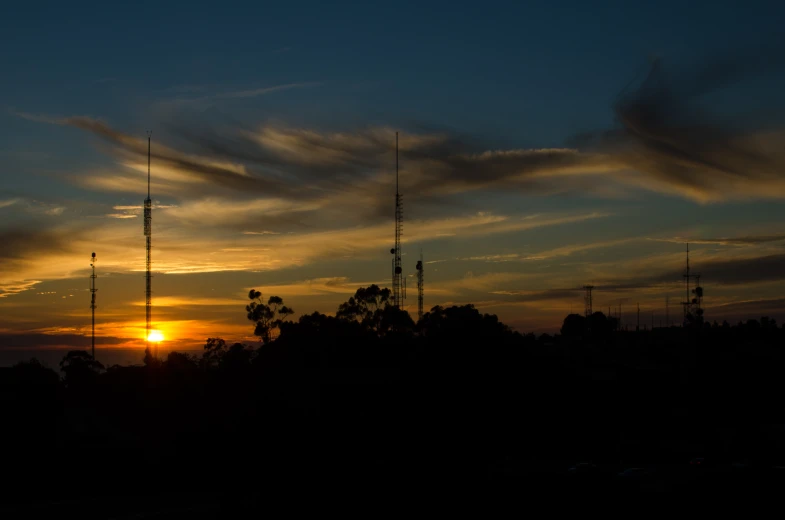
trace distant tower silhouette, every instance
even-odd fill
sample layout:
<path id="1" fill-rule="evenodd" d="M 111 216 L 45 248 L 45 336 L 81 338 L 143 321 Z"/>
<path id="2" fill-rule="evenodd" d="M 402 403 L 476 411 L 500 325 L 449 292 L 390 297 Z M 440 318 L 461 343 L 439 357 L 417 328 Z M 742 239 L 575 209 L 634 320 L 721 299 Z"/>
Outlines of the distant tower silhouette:
<path id="1" fill-rule="evenodd" d="M 692 311 L 693 319 L 699 324 L 703 324 L 703 316 L 704 310 L 702 305 L 703 293 L 703 289 L 700 283 L 701 274 L 694 274 L 693 277 L 695 280 L 695 286 L 691 293 L 695 296 L 691 299 L 692 305 Z"/>
<path id="2" fill-rule="evenodd" d="M 593 314 L 592 303 L 592 291 L 595 287 L 592 285 L 584 285 L 583 288 L 585 292 L 584 298 L 585 302 L 585 306 L 584 313 L 587 318 Z"/>
<path id="3" fill-rule="evenodd" d="M 96 283 L 95 264 L 97 259 L 94 251 L 91 257 L 91 263 L 90 263 L 92 270 L 90 287 L 91 297 L 91 305 L 92 323 L 91 346 L 91 353 L 93 358 L 95 358 L 95 320 L 96 298 L 96 291 L 97 293 Z"/>
<path id="4" fill-rule="evenodd" d="M 703 290 L 700 284 L 701 275 L 691 273 L 689 259 L 689 245 L 687 244 L 686 268 L 683 277 L 685 281 L 686 294 L 687 298 L 682 304 L 684 307 L 684 326 L 694 323 L 699 324 L 703 324 L 703 310 L 702 306 Z M 690 290 L 690 279 L 695 278 L 695 288 Z"/>
<path id="5" fill-rule="evenodd" d="M 399 175 L 398 152 L 398 132 L 396 132 L 396 184 L 395 207 L 395 244 L 391 251 L 394 256 L 392 264 L 393 305 L 400 309 L 404 295 L 401 255 L 401 241 L 403 221 L 402 196 L 399 192 Z"/>
<path id="6" fill-rule="evenodd" d="M 670 296 L 666 295 L 665 307 L 666 315 L 666 327 L 670 327 L 669 310 L 669 297 Z"/>
<path id="7" fill-rule="evenodd" d="M 640 306 L 638 302 L 637 304 L 637 317 L 636 330 L 640 330 Z"/>
<path id="8" fill-rule="evenodd" d="M 144 234 L 146 237 L 146 333 L 145 340 L 147 348 L 150 349 L 150 339 L 152 314 L 151 265 L 151 246 L 152 216 L 152 203 L 150 193 L 150 174 L 151 140 L 151 132 L 148 131 L 148 192 L 147 197 L 144 201 Z"/>
<path id="9" fill-rule="evenodd" d="M 417 276 L 418 298 L 418 321 L 422 319 L 423 315 L 424 301 L 424 267 L 422 251 L 420 253 L 420 260 L 416 263 Z"/>
<path id="10" fill-rule="evenodd" d="M 689 245 L 687 242 L 686 251 L 686 265 L 685 270 L 683 274 L 683 278 L 685 283 L 686 299 L 682 302 L 683 308 L 683 325 L 687 325 L 689 323 L 690 309 L 690 275 L 689 252 Z"/>

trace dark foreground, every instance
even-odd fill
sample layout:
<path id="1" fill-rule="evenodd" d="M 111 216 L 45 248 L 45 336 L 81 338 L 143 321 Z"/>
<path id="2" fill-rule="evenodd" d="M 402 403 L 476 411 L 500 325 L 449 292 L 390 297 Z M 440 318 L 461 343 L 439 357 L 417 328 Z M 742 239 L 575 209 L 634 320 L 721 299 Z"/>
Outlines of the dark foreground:
<path id="1" fill-rule="evenodd" d="M 99 368 L 85 354 L 70 353 L 63 365 L 65 378 L 32 362 L 1 373 L 3 480 L 0 517 L 159 518 L 242 517 L 283 507 L 292 512 L 301 509 L 421 512 L 508 505 L 522 510 L 536 503 L 559 509 L 584 504 L 573 497 L 646 497 L 638 505 L 656 503 L 651 497 L 680 496 L 693 501 L 779 496 L 785 487 L 784 330 L 772 323 L 628 333 L 611 329 L 601 314 L 589 329 L 564 327 L 562 336 L 537 338 L 513 333 L 492 317 L 458 307 L 432 310 L 414 330 L 401 334 L 364 326 L 359 322 L 312 315 L 283 328 L 280 338 L 256 350 L 209 340 L 201 360 L 173 352 L 162 362 L 147 358 L 144 366 Z"/>

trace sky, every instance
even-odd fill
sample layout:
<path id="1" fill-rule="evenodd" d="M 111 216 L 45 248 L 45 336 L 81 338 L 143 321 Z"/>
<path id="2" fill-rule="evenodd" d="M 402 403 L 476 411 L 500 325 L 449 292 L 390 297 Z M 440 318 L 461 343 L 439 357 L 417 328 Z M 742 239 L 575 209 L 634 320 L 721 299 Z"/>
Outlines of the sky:
<path id="1" fill-rule="evenodd" d="M 0 21 L 0 285 L 0 349 L 83 348 L 90 333 L 89 254 L 97 252 L 97 341 L 99 348 L 144 348 L 144 242 L 141 206 L 146 195 L 147 131 L 152 131 L 153 262 L 153 321 L 171 348 L 197 348 L 209 337 L 254 342 L 244 308 L 250 288 L 280 297 L 300 315 L 316 311 L 331 314 L 362 285 L 390 285 L 390 250 L 394 240 L 395 132 L 399 132 L 400 185 L 404 203 L 403 260 L 409 312 L 416 316 L 415 264 L 422 252 L 425 263 L 425 307 L 471 303 L 522 332 L 556 332 L 566 314 L 585 310 L 581 285 L 594 284 L 594 309 L 617 312 L 633 327 L 640 304 L 642 324 L 664 322 L 667 298 L 673 323 L 680 320 L 687 241 L 692 269 L 702 275 L 707 319 L 736 321 L 766 315 L 785 321 L 785 133 L 785 41 L 781 36 L 785 6 L 775 2 L 567 2 L 265 3 L 136 2 L 123 7 L 102 3 L 15 4 Z"/>

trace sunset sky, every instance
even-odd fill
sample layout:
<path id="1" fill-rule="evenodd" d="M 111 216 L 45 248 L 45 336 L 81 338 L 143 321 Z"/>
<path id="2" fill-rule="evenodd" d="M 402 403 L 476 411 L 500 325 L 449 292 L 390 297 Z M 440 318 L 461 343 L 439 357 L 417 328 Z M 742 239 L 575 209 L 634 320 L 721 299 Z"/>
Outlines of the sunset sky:
<path id="1" fill-rule="evenodd" d="M 582 284 L 595 284 L 595 310 L 620 304 L 631 327 L 637 302 L 646 321 L 664 319 L 666 295 L 674 323 L 679 319 L 686 243 L 690 242 L 692 267 L 704 276 L 706 319 L 735 321 L 767 314 L 785 322 L 785 46 L 781 37 L 785 4 L 774 2 L 562 2 L 276 3 L 214 4 L 138 2 L 120 7 L 103 1 L 90 6 L 16 4 L 0 20 L 0 348 L 81 347 L 90 331 L 89 257 L 98 254 L 97 332 L 101 348 L 143 347 L 145 254 L 141 206 L 146 194 L 146 130 L 152 130 L 153 266 L 153 321 L 170 346 L 199 346 L 208 337 L 252 341 L 253 327 L 243 312 L 250 288 L 281 297 L 300 314 L 318 311 L 330 314 L 360 286 L 389 285 L 395 190 L 395 132 L 400 131 L 400 180 L 404 203 L 403 263 L 408 280 L 407 309 L 416 316 L 415 263 L 424 253 L 426 306 L 472 303 L 522 332 L 554 332 L 569 312 L 583 312 Z"/>

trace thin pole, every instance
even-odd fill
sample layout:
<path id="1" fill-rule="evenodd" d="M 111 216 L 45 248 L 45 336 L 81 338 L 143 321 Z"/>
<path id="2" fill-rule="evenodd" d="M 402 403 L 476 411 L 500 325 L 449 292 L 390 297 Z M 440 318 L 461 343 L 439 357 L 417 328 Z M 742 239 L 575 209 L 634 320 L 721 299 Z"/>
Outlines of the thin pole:
<path id="1" fill-rule="evenodd" d="M 96 278 L 95 269 L 96 255 L 93 251 L 91 258 L 91 267 L 92 269 L 90 290 L 91 294 L 91 306 L 92 322 L 91 345 L 91 354 L 94 360 L 95 358 L 95 320 L 96 298 Z"/>
<path id="2" fill-rule="evenodd" d="M 151 176 L 150 172 L 151 154 L 151 132 L 148 130 L 148 195 L 144 202 L 144 233 L 146 237 L 146 333 L 145 340 L 147 349 L 151 350 L 150 338 L 152 313 L 151 290 L 151 248 L 152 220 L 152 203 L 150 193 L 150 180 Z"/>

